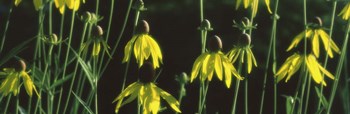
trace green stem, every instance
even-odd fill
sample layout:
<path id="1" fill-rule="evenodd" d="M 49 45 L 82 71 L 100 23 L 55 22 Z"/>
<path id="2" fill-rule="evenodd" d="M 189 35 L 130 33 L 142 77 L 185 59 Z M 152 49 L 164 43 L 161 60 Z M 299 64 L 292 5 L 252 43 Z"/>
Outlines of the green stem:
<path id="1" fill-rule="evenodd" d="M 15 113 L 18 114 L 19 113 L 18 110 L 20 109 L 19 102 L 19 96 L 17 96 L 16 99 L 16 106 Z"/>
<path id="2" fill-rule="evenodd" d="M 13 6 L 14 5 L 10 5 L 9 12 L 6 22 L 3 34 L 0 47 L 0 54 L 2 51 L 5 43 L 6 35 L 7 31 L 9 26 L 11 14 L 12 14 Z"/>
<path id="3" fill-rule="evenodd" d="M 67 66 L 69 56 L 70 52 L 69 54 L 70 51 L 69 51 L 71 47 L 72 36 L 74 28 L 75 16 L 75 11 L 73 10 L 72 14 L 71 23 L 69 36 L 68 40 L 68 44 L 67 47 L 65 60 L 63 66 Z M 67 67 L 64 67 L 63 70 L 62 77 L 64 78 L 66 74 L 66 71 Z M 66 111 L 68 106 L 68 102 L 69 100 L 67 100 L 67 101 L 64 108 L 63 113 L 64 114 Z M 63 87 L 61 87 L 60 97 L 62 97 L 62 95 Z M 68 96 L 70 96 L 71 93 L 68 93 Z M 57 103 L 60 104 L 61 100 L 57 101 L 60 103 Z M 59 105 L 58 106 L 57 110 L 59 110 Z M 67 99 L 71 98 L 69 97 L 67 97 Z"/>
<path id="4" fill-rule="evenodd" d="M 245 85 L 245 92 L 244 90 L 245 95 L 244 99 L 245 103 L 245 114 L 246 114 L 250 113 L 248 111 L 248 95 L 249 97 L 248 90 L 248 79 L 247 77 L 244 81 Z"/>
<path id="5" fill-rule="evenodd" d="M 208 91 L 209 85 L 209 81 L 206 81 L 205 85 L 204 82 L 202 83 L 204 84 L 202 90 L 203 94 L 202 92 L 203 98 L 199 100 L 201 100 L 201 104 L 199 108 L 201 108 L 199 110 L 199 114 L 201 114 L 204 110 L 204 113 L 206 113 L 205 106 L 206 102 L 205 104 L 206 100 L 206 96 Z"/>
<path id="6" fill-rule="evenodd" d="M 99 0 L 96 0 L 95 13 L 96 15 L 100 14 L 98 13 L 99 11 Z"/>
<path id="7" fill-rule="evenodd" d="M 337 1 L 333 1 L 333 6 L 332 15 L 330 27 L 329 30 L 330 28 L 329 34 L 330 38 L 329 36 L 330 40 L 328 41 L 331 41 L 333 32 L 334 20 L 336 16 L 335 13 L 336 15 Z M 325 58 L 323 68 L 326 68 L 327 66 L 328 60 L 328 56 L 326 52 L 325 54 Z M 317 109 L 318 110 L 319 110 L 321 106 L 321 99 L 320 97 L 318 102 Z M 323 93 L 323 86 L 321 86 L 320 89 L 320 93 Z M 329 44 L 328 43 L 329 47 L 326 49 L 330 49 L 330 42 L 328 42 Z M 324 78 L 324 74 L 322 74 L 322 78 Z"/>
<path id="8" fill-rule="evenodd" d="M 94 87 L 95 85 L 94 89 L 95 89 L 94 97 L 95 95 L 95 114 L 98 114 L 98 86 L 99 74 L 97 72 L 97 62 L 98 58 L 96 57 L 94 57 L 93 60 L 93 65 L 94 73 L 93 73 L 95 76 L 94 83 L 95 81 L 94 85 L 95 83 Z"/>
<path id="9" fill-rule="evenodd" d="M 306 97 L 305 102 L 305 107 L 304 114 L 307 114 L 309 99 L 310 94 L 311 82 L 311 76 L 308 76 L 307 89 Z"/>
<path id="10" fill-rule="evenodd" d="M 4 109 L 4 114 L 7 114 L 8 107 L 10 103 L 11 97 L 13 96 L 9 95 Z"/>
<path id="11" fill-rule="evenodd" d="M 129 3 L 128 8 L 126 14 L 125 18 L 124 16 L 124 21 L 122 26 L 121 31 L 113 48 L 111 52 L 111 55 L 113 55 L 116 51 L 117 48 L 124 33 L 126 26 L 130 13 L 132 7 L 133 1 L 134 0 L 129 0 Z M 103 69 L 98 71 L 103 74 L 111 60 L 112 59 L 108 59 L 106 63 L 106 65 L 102 65 L 105 67 L 101 68 Z M 112 0 L 112 1 L 114 5 L 114 0 Z"/>
<path id="12" fill-rule="evenodd" d="M 238 93 L 239 93 L 240 81 L 239 79 L 236 79 L 235 92 L 234 94 L 233 105 L 232 109 L 231 114 L 235 114 L 236 112 L 236 108 Z M 242 68 L 242 64 L 239 64 L 238 67 L 238 72 L 240 75 Z"/>
<path id="13" fill-rule="evenodd" d="M 348 41 L 350 30 L 350 21 L 348 21 L 346 32 L 345 38 L 343 44 L 341 54 L 339 61 L 337 65 L 336 73 L 334 81 L 332 88 L 331 95 L 329 99 L 329 104 L 327 110 L 327 114 L 330 114 L 331 109 L 332 105 L 335 95 L 339 81 L 339 78 L 341 73 L 345 58 L 345 56 L 347 53 L 347 47 Z"/>

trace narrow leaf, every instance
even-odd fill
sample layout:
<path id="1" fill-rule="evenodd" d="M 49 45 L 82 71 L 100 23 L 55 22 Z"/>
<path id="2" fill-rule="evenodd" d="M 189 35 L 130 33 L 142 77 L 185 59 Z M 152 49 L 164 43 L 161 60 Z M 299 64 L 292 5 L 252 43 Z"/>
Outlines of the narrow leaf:
<path id="1" fill-rule="evenodd" d="M 78 96 L 73 92 L 72 93 L 77 99 L 84 107 L 90 114 L 94 114 L 87 104 Z"/>

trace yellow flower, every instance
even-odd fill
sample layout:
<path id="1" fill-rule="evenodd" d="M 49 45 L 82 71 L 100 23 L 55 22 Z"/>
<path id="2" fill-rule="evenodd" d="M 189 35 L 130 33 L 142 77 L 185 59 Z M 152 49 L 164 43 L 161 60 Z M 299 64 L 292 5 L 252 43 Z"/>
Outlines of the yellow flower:
<path id="1" fill-rule="evenodd" d="M 153 83 L 152 82 L 150 83 L 134 82 L 125 89 L 113 102 L 115 102 L 129 96 L 121 105 L 117 105 L 115 111 L 118 112 L 120 107 L 134 100 L 138 97 L 140 100 L 140 104 L 142 105 L 143 109 L 143 113 L 146 114 L 152 113 L 153 114 L 157 114 L 159 110 L 160 106 L 160 97 L 161 97 L 165 100 L 166 100 L 173 110 L 179 113 L 181 113 L 180 109 L 179 108 L 179 102 L 170 94 L 158 87 Z"/>
<path id="2" fill-rule="evenodd" d="M 18 69 L 12 68 L 4 68 L 2 74 L 5 74 L 5 78 L 6 77 L 3 81 L 0 86 L 0 93 L 1 93 L 5 96 L 6 96 L 11 93 L 15 94 L 13 95 L 15 96 L 19 93 L 20 87 L 20 78 L 22 78 L 24 84 L 23 84 L 28 95 L 31 97 L 33 93 L 33 89 L 38 96 L 40 99 L 40 97 L 37 91 L 33 82 L 28 74 L 25 70 L 25 64 L 23 60 L 19 60 L 19 61 L 22 66 L 22 70 L 18 71 L 15 71 Z"/>
<path id="3" fill-rule="evenodd" d="M 307 68 L 307 70 L 312 77 L 314 81 L 318 84 L 322 83 L 322 85 L 326 86 L 326 84 L 323 78 L 322 74 L 324 74 L 328 77 L 332 79 L 334 79 L 334 76 L 319 64 L 316 58 L 313 54 L 305 55 L 303 55 L 296 53 L 291 56 L 287 58 L 287 59 L 283 64 L 282 66 L 275 75 L 275 78 L 277 78 L 277 82 L 281 81 L 283 79 L 287 76 L 287 77 L 285 81 L 286 83 L 291 77 L 291 76 L 297 72 L 302 64 L 306 64 Z"/>
<path id="4" fill-rule="evenodd" d="M 246 9 L 250 6 L 252 10 L 252 14 L 254 18 L 255 17 L 257 13 L 258 9 L 259 0 L 243 0 L 243 4 L 244 8 Z M 269 13 L 272 14 L 272 12 L 270 8 L 270 0 L 265 0 L 265 3 L 267 7 Z M 238 9 L 242 1 L 242 0 L 236 0 L 236 10 Z"/>
<path id="5" fill-rule="evenodd" d="M 232 49 L 227 53 L 227 55 L 229 59 L 232 63 L 235 63 L 238 58 L 240 57 L 240 63 L 242 63 L 243 64 L 245 60 L 246 62 L 247 60 L 247 73 L 250 74 L 252 69 L 253 63 L 255 67 L 257 67 L 257 63 L 253 53 L 251 50 L 250 42 L 251 42 L 250 36 L 247 34 L 243 34 L 240 39 L 241 40 L 247 40 L 243 42 L 247 42 L 245 44 L 241 41 L 239 41 L 239 44 Z M 246 60 L 245 59 L 245 54 L 246 56 Z"/>
<path id="6" fill-rule="evenodd" d="M 77 11 L 79 9 L 80 5 L 80 0 L 54 0 L 56 8 L 58 8 L 61 14 L 63 14 L 65 10 L 65 6 L 66 6 L 70 9 L 74 11 Z M 83 3 L 85 3 L 85 0 L 83 0 Z"/>
<path id="7" fill-rule="evenodd" d="M 211 81 L 215 70 L 216 75 L 221 82 L 223 78 L 223 74 L 225 77 L 225 81 L 227 88 L 230 88 L 232 77 L 232 73 L 238 80 L 244 80 L 236 70 L 229 60 L 220 50 L 222 47 L 221 41 L 219 37 L 215 36 L 212 38 L 210 42 L 214 43 L 210 43 L 209 47 L 211 51 L 212 52 L 206 52 L 201 54 L 195 61 L 192 68 L 191 77 L 191 83 L 198 76 L 196 75 L 200 75 L 200 79 L 203 83 L 207 78 L 209 82 L 210 81 Z M 217 47 L 213 47 L 213 45 L 219 46 Z"/>
<path id="8" fill-rule="evenodd" d="M 140 67 L 143 65 L 144 61 L 149 59 L 151 55 L 154 69 L 158 68 L 160 65 L 158 64 L 162 63 L 162 54 L 159 46 L 155 40 L 148 34 L 149 30 L 148 23 L 144 20 L 142 20 L 138 27 L 139 29 L 141 25 L 141 28 L 145 27 L 144 30 L 140 30 L 144 32 L 142 32 L 136 33 L 132 38 L 127 44 L 128 45 L 125 46 L 124 53 L 123 63 L 128 62 L 130 61 L 130 57 L 132 52 L 133 52 L 137 63 L 138 63 L 139 67 Z"/>
<path id="9" fill-rule="evenodd" d="M 81 49 L 87 51 L 89 46 L 90 46 L 92 42 L 93 44 L 92 52 L 91 53 L 93 57 L 97 57 L 99 54 L 101 49 L 101 45 L 102 45 L 105 51 L 108 55 L 110 57 L 111 57 L 110 53 L 108 51 L 109 47 L 106 41 L 103 40 L 103 31 L 102 26 L 101 28 L 98 24 L 97 26 L 94 26 L 93 30 L 91 35 L 93 36 L 85 42 L 82 46 Z"/>
<path id="10" fill-rule="evenodd" d="M 338 16 L 342 15 L 342 19 L 347 20 L 349 19 L 350 15 L 350 3 L 349 1 L 346 5 L 338 15 Z"/>
<path id="11" fill-rule="evenodd" d="M 337 53 L 340 53 L 340 50 L 334 42 L 330 37 L 323 29 L 324 28 L 307 28 L 306 30 L 296 36 L 293 40 L 291 44 L 288 48 L 287 51 L 289 51 L 294 48 L 299 44 L 299 42 L 303 40 L 305 34 L 306 34 L 306 38 L 310 39 L 312 44 L 312 51 L 318 59 L 319 55 L 319 39 L 321 39 L 324 45 L 324 48 L 330 58 L 333 58 L 333 54 L 332 50 L 333 51 Z"/>

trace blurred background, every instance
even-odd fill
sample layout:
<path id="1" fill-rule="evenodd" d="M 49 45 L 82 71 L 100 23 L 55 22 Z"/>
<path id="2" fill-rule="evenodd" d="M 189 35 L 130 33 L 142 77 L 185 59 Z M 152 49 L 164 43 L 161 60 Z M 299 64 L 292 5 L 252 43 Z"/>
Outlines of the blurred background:
<path id="1" fill-rule="evenodd" d="M 144 0 L 145 6 L 148 10 L 140 13 L 140 20 L 147 20 L 150 26 L 150 34 L 156 39 L 160 46 L 163 54 L 163 64 L 160 68 L 162 71 L 157 81 L 157 85 L 177 98 L 179 94 L 180 85 L 175 79 L 175 75 L 179 75 L 183 72 L 190 74 L 194 61 L 200 54 L 201 49 L 200 40 L 200 31 L 196 28 L 200 26 L 199 4 L 199 0 Z M 263 86 L 264 72 L 272 25 L 272 15 L 268 13 L 266 6 L 264 1 L 260 1 L 258 13 L 253 22 L 259 26 L 252 33 L 252 50 L 258 62 L 258 67 L 253 69 L 249 77 L 249 110 L 250 114 L 255 114 L 259 112 L 261 96 Z M 242 31 L 232 27 L 233 21 L 240 22 L 243 17 L 250 17 L 250 11 L 240 7 L 237 11 L 235 8 L 235 0 L 204 0 L 204 18 L 209 20 L 214 30 L 208 33 L 208 37 L 215 35 L 221 36 L 223 44 L 223 52 L 228 52 L 233 46 Z M 132 28 L 135 12 L 135 10 L 132 10 L 123 36 L 116 52 L 113 56 L 113 60 L 104 73 L 99 83 L 99 111 L 103 114 L 114 114 L 115 104 L 112 104 L 113 99 L 121 92 L 122 81 L 126 64 L 121 63 L 124 53 L 124 47 L 132 36 Z M 278 14 L 280 18 L 277 23 L 277 69 L 293 52 L 284 51 L 291 42 L 292 38 L 304 30 L 303 18 L 303 7 L 302 0 L 281 0 L 278 9 Z M 34 10 L 31 0 L 24 0 L 18 7 L 14 8 L 12 14 L 6 43 L 4 53 L 20 43 L 24 39 L 35 37 L 37 33 L 38 12 Z M 234 80 L 229 90 L 221 81 L 214 77 L 210 84 L 206 104 L 207 114 L 227 114 L 231 112 L 234 92 Z M 310 22 L 316 15 L 322 18 L 324 27 L 329 27 L 331 18 L 332 2 L 324 0 L 310 1 L 307 2 L 307 17 Z M 116 0 L 115 8 L 109 44 L 112 48 L 121 30 L 129 0 Z M 181 109 L 184 114 L 193 114 L 197 111 L 199 86 L 198 80 L 186 85 L 187 92 L 182 102 Z M 294 75 L 288 83 L 282 82 L 278 84 L 278 106 L 277 110 L 279 114 L 285 113 L 285 104 L 286 98 L 282 95 L 293 96 L 298 82 L 298 75 Z M 273 113 L 273 74 L 269 73 L 267 81 L 264 110 L 265 114 Z M 346 22 L 337 16 L 335 22 L 333 34 L 333 38 L 337 45 L 341 48 L 343 41 Z M 106 30 L 107 29 L 110 0 L 100 0 L 100 10 L 99 14 L 105 18 L 98 24 Z M 8 15 L 8 9 L 10 4 L 10 0 L 0 0 L 0 33 L 2 34 L 5 22 Z M 137 81 L 138 70 L 134 60 L 130 65 L 127 81 L 127 85 Z M 332 113 L 337 114 L 343 113 L 343 104 L 340 90 L 336 95 Z M 244 98 L 243 83 L 241 83 L 237 106 L 237 114 L 244 113 Z M 131 114 L 136 113 L 137 102 L 135 101 L 121 108 L 121 114 Z M 93 12 L 95 8 L 95 2 L 87 0 L 85 4 L 81 4 L 78 14 L 88 11 Z M 318 98 L 313 88 L 310 97 L 309 113 L 314 113 Z M 31 61 L 35 43 L 33 41 L 32 46 L 28 46 L 26 50 L 20 53 L 22 58 Z M 60 15 L 56 9 L 54 9 L 54 32 L 59 34 Z M 334 59 L 330 59 L 327 68 L 334 75 L 339 56 L 337 54 Z M 74 31 L 73 38 L 79 38 L 82 28 L 83 23 L 77 19 Z M 324 95 L 328 98 L 333 80 L 325 79 L 328 85 L 325 89 Z M 342 75 L 338 89 L 341 90 L 348 81 L 344 81 L 346 75 Z M 344 6 L 345 2 L 339 2 L 337 10 L 338 14 Z M 169 109 L 162 112 L 163 114 L 174 113 Z M 270 6 L 273 10 L 276 2 L 272 0 Z M 324 51 L 322 49 L 320 61 L 322 64 Z M 70 10 L 66 13 L 67 19 L 70 19 Z M 162 101 L 162 106 L 168 107 L 165 101 Z M 65 26 L 68 33 L 69 21 Z M 78 45 L 79 39 L 77 39 L 74 45 Z M 68 37 L 67 33 L 63 36 Z M 88 91 L 89 85 L 86 86 Z M 271 68 L 267 71 L 271 72 Z"/>

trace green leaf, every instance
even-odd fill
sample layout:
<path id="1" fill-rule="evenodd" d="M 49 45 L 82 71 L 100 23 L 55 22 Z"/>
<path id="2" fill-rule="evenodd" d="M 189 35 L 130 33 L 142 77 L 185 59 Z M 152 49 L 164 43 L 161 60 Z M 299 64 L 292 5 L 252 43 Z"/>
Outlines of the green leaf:
<path id="1" fill-rule="evenodd" d="M 94 79 L 96 79 L 93 73 L 92 74 L 92 69 L 90 65 L 84 61 L 83 60 L 71 47 L 72 52 L 74 53 L 77 58 L 78 62 L 81 66 L 86 75 L 93 90 L 95 90 L 94 81 Z"/>
<path id="2" fill-rule="evenodd" d="M 49 90 L 56 88 L 56 87 L 61 85 L 65 82 L 72 78 L 73 76 L 73 74 L 69 74 L 69 75 L 64 77 L 64 78 L 58 80 L 52 84 L 49 88 Z"/>
<path id="3" fill-rule="evenodd" d="M 0 55 L 0 57 L 4 57 L 0 60 L 0 66 L 1 66 L 5 63 L 10 59 L 15 56 L 20 52 L 23 51 L 23 50 L 28 43 L 34 39 L 35 38 L 31 38 L 27 40 L 18 45 L 10 50 L 9 53 L 3 56 L 4 55 Z"/>
<path id="4" fill-rule="evenodd" d="M 291 113 L 293 109 L 292 110 L 293 106 L 293 105 L 295 102 L 294 98 L 291 96 L 286 96 L 282 95 L 286 98 L 286 114 L 291 114 Z"/>
<path id="5" fill-rule="evenodd" d="M 77 99 L 84 107 L 90 114 L 94 114 L 87 104 L 78 96 L 73 92 L 72 93 Z"/>
<path id="6" fill-rule="evenodd" d="M 318 96 L 321 101 L 321 103 L 323 106 L 324 107 L 328 107 L 329 104 L 325 97 L 324 97 L 322 93 L 321 93 L 319 88 L 315 87 L 316 92 Z"/>

